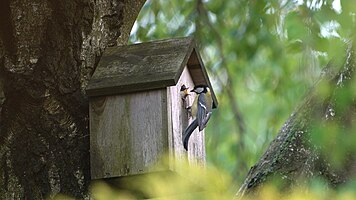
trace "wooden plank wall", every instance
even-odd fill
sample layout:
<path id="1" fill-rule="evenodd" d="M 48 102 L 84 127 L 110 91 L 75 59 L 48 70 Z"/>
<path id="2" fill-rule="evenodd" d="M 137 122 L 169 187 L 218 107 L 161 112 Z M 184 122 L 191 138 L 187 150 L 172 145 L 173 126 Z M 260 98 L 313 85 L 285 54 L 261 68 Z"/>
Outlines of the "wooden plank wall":
<path id="1" fill-rule="evenodd" d="M 205 135 L 204 130 L 200 133 L 197 128 L 193 133 L 190 139 L 188 149 L 190 150 L 187 152 L 184 150 L 182 142 L 182 135 L 187 126 L 193 121 L 193 118 L 189 116 L 181 99 L 180 92 L 181 85 L 184 84 L 191 89 L 194 89 L 194 84 L 190 74 L 186 66 L 176 86 L 168 87 L 168 105 L 173 105 L 169 108 L 168 106 L 168 121 L 172 120 L 171 127 L 169 127 L 169 138 L 171 138 L 169 144 L 171 151 L 172 158 L 177 160 L 182 159 L 188 159 L 190 164 L 194 164 L 205 165 Z M 192 93 L 187 99 L 187 104 L 190 106 L 193 102 L 196 94 Z"/>
<path id="2" fill-rule="evenodd" d="M 157 162 L 160 157 L 167 149 L 168 145 L 167 114 L 166 110 L 167 106 L 167 92 L 165 88 L 161 90 L 153 90 L 145 92 L 124 94 L 122 95 L 98 97 L 92 98 L 90 102 L 90 119 L 91 171 L 92 179 L 131 175 L 145 173 L 149 171 L 152 164 Z"/>
<path id="3" fill-rule="evenodd" d="M 205 165 L 205 139 L 204 131 L 200 132 L 196 129 L 192 135 L 189 142 L 189 152 L 185 151 L 182 144 L 182 133 L 193 120 L 188 114 L 185 107 L 191 105 L 195 97 L 194 93 L 188 96 L 187 103 L 189 105 L 184 105 L 181 96 L 180 88 L 183 83 L 192 90 L 194 84 L 186 66 L 177 84 L 177 85 L 159 90 L 151 90 L 143 92 L 132 93 L 110 96 L 95 97 L 90 99 L 90 119 L 91 171 L 92 179 L 115 177 L 140 174 L 152 172 L 152 165 L 158 162 L 162 155 L 169 152 L 171 162 L 170 169 L 174 171 L 174 161 L 188 159 L 189 163 L 196 165 Z M 168 170 L 168 168 L 160 169 L 155 168 L 154 171 L 163 170 Z"/>

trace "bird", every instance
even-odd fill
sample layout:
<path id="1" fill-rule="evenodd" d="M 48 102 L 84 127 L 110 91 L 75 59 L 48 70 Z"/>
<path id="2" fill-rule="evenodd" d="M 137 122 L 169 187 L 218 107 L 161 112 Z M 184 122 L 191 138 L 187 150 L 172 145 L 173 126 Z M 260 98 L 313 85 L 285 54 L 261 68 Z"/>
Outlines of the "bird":
<path id="1" fill-rule="evenodd" d="M 184 100 L 188 97 L 186 96 L 189 96 L 189 92 L 188 91 L 189 87 L 188 87 L 184 84 L 182 84 L 180 89 L 181 95 L 182 100 Z"/>
<path id="2" fill-rule="evenodd" d="M 189 103 L 189 98 L 186 98 L 190 95 L 188 89 L 190 88 L 188 87 L 184 84 L 182 84 L 180 90 L 180 96 L 182 100 L 183 104 L 183 106 L 187 111 L 188 109 L 188 113 L 190 113 L 189 106 L 188 107 Z"/>
<path id="3" fill-rule="evenodd" d="M 188 151 L 188 145 L 189 139 L 193 131 L 198 127 L 201 132 L 206 126 L 211 116 L 212 112 L 212 105 L 213 101 L 209 87 L 205 85 L 197 85 L 190 92 L 195 92 L 196 94 L 195 100 L 190 108 L 192 116 L 195 118 L 188 127 L 184 130 L 182 141 L 183 139 L 183 146 L 186 151 Z"/>

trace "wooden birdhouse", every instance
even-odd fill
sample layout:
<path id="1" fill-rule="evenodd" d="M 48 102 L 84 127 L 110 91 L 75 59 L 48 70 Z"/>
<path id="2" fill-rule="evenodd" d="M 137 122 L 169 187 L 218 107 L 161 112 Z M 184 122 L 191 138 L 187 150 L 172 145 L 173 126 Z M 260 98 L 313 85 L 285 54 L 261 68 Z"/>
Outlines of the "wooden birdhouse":
<path id="1" fill-rule="evenodd" d="M 195 85 L 202 84 L 210 86 L 215 108 L 218 104 L 206 71 L 193 39 L 189 37 L 187 38 L 172 39 L 108 48 L 106 49 L 86 89 L 90 104 L 90 145 L 91 175 L 92 179 L 123 177 L 132 175 L 145 174 L 155 171 L 152 167 L 164 154 L 168 154 L 171 159 L 188 159 L 190 163 L 205 164 L 205 152 L 204 131 L 195 130 L 189 142 L 189 151 L 184 150 L 182 143 L 182 134 L 192 120 L 185 108 L 193 103 L 194 94 L 188 96 L 186 103 L 182 100 L 180 88 L 183 84 L 192 89 Z M 168 171 L 174 170 L 174 166 L 159 170 Z"/>

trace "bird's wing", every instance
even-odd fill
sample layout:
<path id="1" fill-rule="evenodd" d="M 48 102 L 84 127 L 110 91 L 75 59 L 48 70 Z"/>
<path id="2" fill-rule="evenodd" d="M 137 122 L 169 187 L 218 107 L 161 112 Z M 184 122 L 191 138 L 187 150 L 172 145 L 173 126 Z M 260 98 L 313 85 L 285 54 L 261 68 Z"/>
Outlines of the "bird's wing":
<path id="1" fill-rule="evenodd" d="M 211 116 L 212 112 L 208 112 L 206 116 L 203 120 L 202 123 L 205 128 Z"/>
<path id="2" fill-rule="evenodd" d="M 188 151 L 188 145 L 189 139 L 193 131 L 197 128 L 198 124 L 198 120 L 196 118 L 185 130 L 184 134 L 183 135 L 183 143 L 184 149 Z"/>
<path id="3" fill-rule="evenodd" d="M 199 131 L 201 131 L 205 128 L 206 124 L 206 119 L 208 111 L 206 105 L 205 94 L 200 94 L 198 98 L 197 113 L 197 117 L 199 129 Z"/>

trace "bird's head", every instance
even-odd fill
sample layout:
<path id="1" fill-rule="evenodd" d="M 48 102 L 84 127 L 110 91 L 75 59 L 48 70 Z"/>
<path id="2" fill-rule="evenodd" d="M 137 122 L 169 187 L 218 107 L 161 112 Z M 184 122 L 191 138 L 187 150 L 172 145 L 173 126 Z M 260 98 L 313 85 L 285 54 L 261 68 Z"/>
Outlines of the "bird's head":
<path id="1" fill-rule="evenodd" d="M 182 83 L 180 90 L 180 91 L 184 91 L 189 89 L 190 88 L 185 86 L 187 85 L 183 84 Z"/>
<path id="2" fill-rule="evenodd" d="M 193 90 L 189 91 L 191 92 L 195 92 L 196 94 L 207 93 L 209 90 L 208 86 L 204 85 L 196 85 Z"/>

